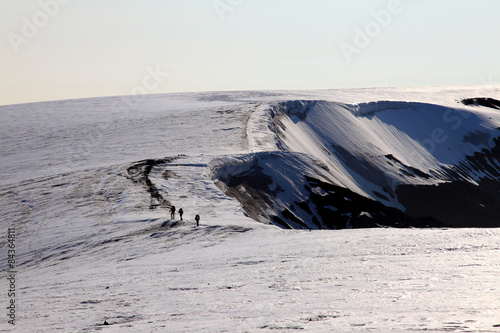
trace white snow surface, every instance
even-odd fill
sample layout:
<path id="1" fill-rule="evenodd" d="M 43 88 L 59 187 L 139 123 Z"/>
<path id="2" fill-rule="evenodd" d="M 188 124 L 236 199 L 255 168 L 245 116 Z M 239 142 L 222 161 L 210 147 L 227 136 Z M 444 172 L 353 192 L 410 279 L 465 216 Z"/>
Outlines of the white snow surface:
<path id="1" fill-rule="evenodd" d="M 278 130 L 287 149 L 308 154 L 318 159 L 328 167 L 332 175 L 331 182 L 350 189 L 362 195 L 377 200 L 381 200 L 374 193 L 384 193 L 383 187 L 393 188 L 398 184 L 434 184 L 448 180 L 441 177 L 424 178 L 406 174 L 400 171 L 401 166 L 386 158 L 390 155 L 404 165 L 411 166 L 428 175 L 442 173 L 442 168 L 455 165 L 476 152 L 493 145 L 493 139 L 499 136 L 500 112 L 483 108 L 467 108 L 459 105 L 445 106 L 426 103 L 385 101 L 355 104 L 355 105 L 324 101 L 315 102 L 295 101 L 278 107 L 276 113 L 287 115 L 280 118 L 281 124 Z M 405 210 L 394 200 L 387 199 L 383 203 Z M 473 182 L 487 176 L 479 172 L 468 181 Z M 307 108 L 307 115 L 301 114 Z M 477 136 L 477 140 L 469 139 Z"/>
<path id="2" fill-rule="evenodd" d="M 231 172 L 243 173 L 254 156 L 283 148 L 306 154 L 331 170 L 322 176 L 371 197 L 372 186 L 354 176 L 343 164 L 329 157 L 317 143 L 335 143 L 352 152 L 374 153 L 374 162 L 379 156 L 412 150 L 418 154 L 393 156 L 425 171 L 455 162 L 478 147 L 472 143 L 460 145 L 464 150 L 452 152 L 448 149 L 477 127 L 490 131 L 500 125 L 500 113 L 491 109 L 458 105 L 456 100 L 471 97 L 500 98 L 500 87 L 385 88 L 312 91 L 271 91 L 192 93 L 143 96 L 132 103 L 130 98 L 116 97 L 60 101 L 4 106 L 0 107 L 0 206 L 2 217 L 0 301 L 4 312 L 0 325 L 1 332 L 361 332 L 500 332 L 499 294 L 500 290 L 500 232 L 496 229 L 378 229 L 323 231 L 285 230 L 247 218 L 237 201 L 226 196 L 211 179 L 230 161 Z M 175 157 L 173 161 L 153 166 L 149 178 L 163 197 L 185 212 L 184 221 L 171 221 L 167 208 L 150 209 L 151 199 L 144 185 L 133 180 L 126 169 L 137 161 Z M 318 101 L 318 106 L 303 123 L 287 119 L 281 140 L 270 127 L 269 114 L 278 103 L 290 101 Z M 8 324 L 7 228 L 16 228 L 16 325 Z M 429 152 L 423 143 L 430 133 L 412 131 L 419 120 L 432 129 L 446 129 L 447 138 Z M 393 173 L 390 178 L 395 182 L 409 182 L 409 178 Z M 194 214 L 201 215 L 200 228 L 195 225 Z M 338 107 L 334 117 L 326 111 Z M 329 122 L 317 121 L 332 116 Z"/>

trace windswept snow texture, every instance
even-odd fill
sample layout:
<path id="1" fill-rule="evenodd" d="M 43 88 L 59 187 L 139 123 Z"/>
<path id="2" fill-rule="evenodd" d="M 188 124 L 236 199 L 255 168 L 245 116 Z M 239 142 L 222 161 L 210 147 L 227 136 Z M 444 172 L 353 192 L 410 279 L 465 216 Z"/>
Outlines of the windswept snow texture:
<path id="1" fill-rule="evenodd" d="M 267 193 L 269 205 L 276 213 L 270 219 L 278 225 L 287 227 L 314 228 L 385 226 L 411 226 L 500 227 L 500 163 L 499 159 L 500 112 L 486 108 L 464 108 L 457 105 L 452 107 L 426 103 L 386 101 L 352 104 L 324 101 L 287 101 L 275 105 L 270 111 L 269 120 L 270 126 L 276 135 L 277 147 L 286 152 L 306 154 L 324 166 L 321 171 L 310 171 L 315 164 L 311 161 L 292 162 L 280 157 L 281 163 L 260 163 L 258 172 L 274 180 L 273 187 L 265 191 L 262 182 L 251 181 L 245 185 L 246 193 L 252 192 L 252 186 L 258 191 Z M 375 216 L 370 224 L 355 222 L 368 202 L 363 199 L 352 199 L 359 205 L 354 211 L 344 212 L 343 219 L 338 216 L 346 206 L 343 202 L 330 199 L 338 214 L 325 211 L 322 204 L 318 205 L 310 202 L 315 196 L 313 185 L 304 185 L 302 180 L 305 175 L 315 178 L 316 174 L 328 183 L 348 190 L 365 198 L 377 201 L 388 207 L 394 207 L 420 221 L 416 223 L 395 222 Z M 232 173 L 228 187 L 240 186 L 241 182 L 235 183 L 233 177 L 245 177 L 238 174 L 239 165 Z M 233 189 L 229 195 L 241 198 Z M 297 213 L 299 203 L 302 211 Z M 269 203 L 274 198 L 278 203 Z M 271 215 L 264 212 L 261 216 Z"/>
<path id="2" fill-rule="evenodd" d="M 499 87 L 431 88 L 196 93 L 86 99 L 4 106 L 0 107 L 0 222 L 4 236 L 0 240 L 0 303 L 4 310 L 0 324 L 1 332 L 412 332 L 499 332 L 500 316 L 498 305 L 500 258 L 499 230 L 491 228 L 371 228 L 376 227 L 439 226 L 445 224 L 438 213 L 473 214 L 483 209 L 477 220 L 496 214 L 498 117 L 498 110 L 480 105 L 468 106 L 456 102 L 477 95 L 500 100 Z M 9 268 L 7 229 L 15 229 L 15 264 Z M 15 300 L 15 326 L 8 323 L 7 306 Z M 184 217 L 170 219 L 169 206 L 184 208 Z M 355 230 L 293 230 L 288 229 L 359 228 Z M 15 270 L 15 286 L 6 278 Z M 202 217 L 198 228 L 193 220 L 196 214 Z M 15 296 L 8 296 L 8 288 L 15 288 Z"/>

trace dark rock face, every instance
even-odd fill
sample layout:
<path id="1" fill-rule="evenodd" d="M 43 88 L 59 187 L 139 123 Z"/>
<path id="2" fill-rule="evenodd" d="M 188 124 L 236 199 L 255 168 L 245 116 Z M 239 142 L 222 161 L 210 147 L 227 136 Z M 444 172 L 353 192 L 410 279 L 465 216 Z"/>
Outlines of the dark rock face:
<path id="1" fill-rule="evenodd" d="M 500 227 L 500 138 L 494 138 L 492 149 L 484 149 L 467 158 L 455 166 L 450 167 L 443 170 L 450 181 L 433 186 L 422 186 L 400 185 L 396 191 L 400 203 L 407 209 L 406 213 L 415 216 L 422 215 L 431 216 L 453 227 Z M 485 175 L 475 184 L 467 181 L 473 173 Z"/>
<path id="2" fill-rule="evenodd" d="M 267 217 L 266 210 L 273 205 L 270 198 L 274 196 L 277 192 L 269 190 L 269 186 L 274 182 L 271 178 L 264 174 L 262 168 L 257 166 L 249 173 L 244 176 L 235 176 L 230 178 L 223 190 L 229 196 L 237 199 L 248 216 L 260 222 L 262 216 Z"/>
<path id="3" fill-rule="evenodd" d="M 257 156 L 248 164 L 253 166 L 242 175 L 232 175 L 219 180 L 219 187 L 228 195 L 238 200 L 249 217 L 261 222 L 268 221 L 282 228 L 291 229 L 333 229 L 394 227 L 398 228 L 417 227 L 444 227 L 448 226 L 431 217 L 417 217 L 411 216 L 395 208 L 388 207 L 379 202 L 358 194 L 344 187 L 335 185 L 306 174 L 296 174 L 297 168 L 292 167 L 285 160 L 291 161 L 291 155 L 286 155 L 270 153 L 264 157 Z M 273 178 L 266 174 L 266 167 L 275 168 L 280 165 L 281 175 Z M 290 190 L 290 182 L 293 182 L 294 193 L 287 193 L 286 187 Z M 289 178 L 293 174 L 293 179 Z"/>
<path id="4" fill-rule="evenodd" d="M 406 213 L 413 216 L 424 215 L 431 216 L 452 227 L 500 227 L 500 187 L 498 182 L 484 182 L 484 184 L 478 186 L 467 182 L 458 181 L 456 182 L 444 183 L 434 186 L 416 186 L 406 185 L 398 187 L 397 192 L 400 201 L 406 209 Z"/>
<path id="5" fill-rule="evenodd" d="M 500 111 L 500 101 L 492 98 L 480 97 L 482 98 L 472 98 L 462 99 L 460 102 L 465 105 L 472 106 L 482 106 L 495 109 L 499 109 Z"/>
<path id="6" fill-rule="evenodd" d="M 447 226 L 433 218 L 417 218 L 404 213 L 397 209 L 385 206 L 381 203 L 359 195 L 346 188 L 327 183 L 305 175 L 308 183 L 305 187 L 305 192 L 308 196 L 307 200 L 292 203 L 288 209 L 282 210 L 280 216 L 272 216 L 274 223 L 282 227 L 287 228 L 335 229 L 356 228 L 368 228 L 391 227 L 401 228 L 414 227 L 418 228 L 427 227 L 443 227 Z M 303 221 L 312 220 L 314 224 L 310 225 Z"/>
<path id="7" fill-rule="evenodd" d="M 251 170 L 242 175 L 234 175 L 225 182 L 224 190 L 226 194 L 237 199 L 249 216 L 259 221 L 267 220 L 280 227 L 294 229 L 334 229 L 390 227 L 404 228 L 409 227 L 423 228 L 432 227 L 500 227 L 500 139 L 496 138 L 492 148 L 483 150 L 468 157 L 457 165 L 444 168 L 439 171 L 440 183 L 435 185 L 399 185 L 394 194 L 401 205 L 405 208 L 404 212 L 358 194 L 349 189 L 320 180 L 316 177 L 304 174 L 293 179 L 300 193 L 300 200 L 295 199 L 277 204 L 277 197 L 287 197 L 285 179 L 272 178 L 266 174 L 265 163 L 259 163 L 259 157 L 255 157 Z M 479 182 L 471 182 L 471 174 L 484 174 Z M 391 156 L 387 156 L 389 160 L 400 162 Z M 278 160 L 284 156 L 274 156 L 273 160 Z M 405 166 L 411 173 L 415 172 L 411 167 Z M 426 179 L 433 177 L 424 173 Z M 288 174 L 285 169 L 282 174 Z"/>

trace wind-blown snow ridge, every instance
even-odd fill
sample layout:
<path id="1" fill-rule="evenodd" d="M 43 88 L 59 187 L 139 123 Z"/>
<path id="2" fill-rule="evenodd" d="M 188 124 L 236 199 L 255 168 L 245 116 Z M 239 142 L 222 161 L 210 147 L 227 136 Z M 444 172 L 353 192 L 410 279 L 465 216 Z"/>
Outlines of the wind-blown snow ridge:
<path id="1" fill-rule="evenodd" d="M 419 196 L 408 189 L 421 187 L 441 189 L 452 183 L 461 188 L 454 191 L 463 192 L 458 201 L 467 200 L 469 188 L 478 189 L 486 181 L 498 181 L 500 177 L 500 164 L 498 160 L 497 145 L 500 134 L 500 113 L 491 109 L 443 106 L 434 104 L 416 102 L 384 101 L 354 104 L 349 104 L 326 101 L 295 100 L 277 103 L 266 111 L 257 112 L 250 120 L 252 129 L 268 127 L 266 140 L 263 135 L 256 135 L 256 140 L 267 143 L 261 146 L 271 150 L 276 149 L 289 152 L 286 159 L 282 154 L 273 154 L 273 158 L 283 158 L 283 173 L 295 174 L 301 168 L 304 175 L 311 175 L 311 170 L 306 169 L 303 157 L 297 157 L 295 162 L 301 167 L 295 167 L 287 159 L 294 153 L 302 153 L 325 166 L 321 172 L 314 170 L 318 177 L 333 185 L 345 188 L 357 194 L 403 211 L 407 211 L 409 196 Z M 243 178 L 254 171 L 263 154 L 233 159 L 232 168 L 227 165 L 211 175 L 229 185 L 234 177 Z M 500 225 L 500 221 L 495 214 L 482 222 L 452 221 L 448 218 L 443 219 L 444 224 L 459 226 Z M 296 202 L 292 197 L 275 199 L 283 195 L 269 189 L 267 201 Z M 416 218 L 427 216 L 436 218 L 432 210 L 419 209 L 410 213 Z M 304 223 L 303 227 L 319 228 L 335 224 L 331 221 Z M 263 174 L 271 175 L 275 172 L 264 165 L 259 165 Z M 303 214 L 317 218 L 317 209 Z M 495 201 L 486 209 L 494 210 L 499 203 Z M 274 216 L 279 216 L 284 208 L 282 204 L 278 210 Z M 473 199 L 475 206 L 486 205 Z M 447 190 L 439 195 L 452 196 Z M 439 213 L 441 221 L 446 213 Z M 250 147 L 260 145 L 250 143 Z M 254 216 L 258 221 L 263 218 Z M 419 204 L 410 204 L 413 208 Z M 304 192 L 303 196 L 311 195 Z"/>

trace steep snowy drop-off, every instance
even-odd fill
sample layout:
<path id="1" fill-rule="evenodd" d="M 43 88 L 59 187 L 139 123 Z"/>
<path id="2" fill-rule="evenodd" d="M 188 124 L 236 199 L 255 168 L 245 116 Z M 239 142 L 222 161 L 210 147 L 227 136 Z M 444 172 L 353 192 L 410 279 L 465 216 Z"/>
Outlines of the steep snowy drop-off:
<path id="1" fill-rule="evenodd" d="M 447 106 L 426 103 L 389 101 L 349 104 L 326 101 L 287 101 L 275 105 L 267 112 L 269 128 L 275 133 L 274 141 L 277 148 L 290 154 L 274 154 L 273 163 L 262 162 L 262 155 L 249 159 L 258 169 L 249 167 L 245 171 L 248 176 L 257 177 L 262 181 L 246 181 L 239 160 L 234 171 L 225 165 L 222 178 L 225 191 L 230 195 L 244 201 L 244 206 L 249 207 L 259 202 L 268 208 L 261 208 L 259 214 L 254 211 L 253 217 L 258 220 L 270 220 L 283 227 L 315 228 L 384 226 L 500 226 L 500 207 L 499 194 L 495 187 L 500 179 L 500 155 L 498 143 L 500 134 L 500 111 L 494 107 L 466 107 L 462 104 Z M 345 201 L 330 196 L 319 201 L 315 192 L 326 190 L 304 178 L 316 176 L 331 185 L 352 191 L 351 208 L 345 211 Z M 385 219 L 373 216 L 373 211 L 368 212 L 366 207 L 374 204 L 365 198 L 396 208 L 410 215 L 404 218 Z M 291 156 L 296 152 L 307 154 L 317 162 L 304 160 L 304 155 Z M 317 163 L 324 165 L 321 170 L 311 171 Z M 265 114 L 261 114 L 259 121 L 265 120 Z M 328 202 L 332 208 L 324 211 Z M 261 199 L 255 201 L 256 192 Z M 354 221 L 361 216 L 363 221 Z"/>
<path id="2" fill-rule="evenodd" d="M 212 171 L 212 176 L 218 187 L 228 195 L 237 199 L 248 216 L 265 223 L 271 222 L 283 228 L 300 229 L 331 229 L 381 227 L 389 226 L 398 227 L 443 227 L 440 223 L 431 219 L 418 219 L 407 215 L 399 210 L 358 194 L 342 186 L 334 185 L 331 180 L 332 176 L 327 166 L 303 153 L 281 152 L 263 152 L 254 154 L 211 161 L 209 165 Z"/>

